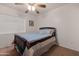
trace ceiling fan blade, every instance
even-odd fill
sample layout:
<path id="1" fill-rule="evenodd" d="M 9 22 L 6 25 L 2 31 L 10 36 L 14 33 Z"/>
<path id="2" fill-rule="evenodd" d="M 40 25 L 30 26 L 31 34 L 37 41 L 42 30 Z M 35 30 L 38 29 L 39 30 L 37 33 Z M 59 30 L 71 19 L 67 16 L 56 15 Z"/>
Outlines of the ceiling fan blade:
<path id="1" fill-rule="evenodd" d="M 40 12 L 36 10 L 35 11 L 38 15 Z M 28 13 L 29 11 L 30 10 L 26 10 L 25 13 Z"/>
<path id="2" fill-rule="evenodd" d="M 13 3 L 16 5 L 24 5 L 24 3 Z"/>
<path id="3" fill-rule="evenodd" d="M 40 12 L 36 10 L 35 10 L 38 15 Z"/>
<path id="4" fill-rule="evenodd" d="M 28 13 L 29 11 L 30 10 L 26 10 L 25 13 Z"/>
<path id="5" fill-rule="evenodd" d="M 42 8 L 46 8 L 46 5 L 42 4 L 38 4 L 37 6 Z"/>

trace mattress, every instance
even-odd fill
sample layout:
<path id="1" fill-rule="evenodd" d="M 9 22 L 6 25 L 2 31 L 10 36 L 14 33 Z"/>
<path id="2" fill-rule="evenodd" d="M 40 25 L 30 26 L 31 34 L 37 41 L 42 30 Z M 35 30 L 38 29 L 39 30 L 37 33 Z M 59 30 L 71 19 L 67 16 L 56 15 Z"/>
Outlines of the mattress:
<path id="1" fill-rule="evenodd" d="M 55 40 L 56 42 L 55 37 L 53 37 L 45 41 L 39 43 L 33 46 L 29 49 L 28 50 L 26 46 L 24 53 L 23 52 L 23 56 L 39 56 L 48 51 L 52 46 L 56 44 Z"/>
<path id="2" fill-rule="evenodd" d="M 23 38 L 29 42 L 30 43 L 31 41 L 31 43 L 36 41 L 41 40 L 44 38 L 51 36 L 52 36 L 52 34 L 48 34 L 36 33 L 27 33 L 25 34 L 19 34 L 18 36 L 22 37 Z"/>

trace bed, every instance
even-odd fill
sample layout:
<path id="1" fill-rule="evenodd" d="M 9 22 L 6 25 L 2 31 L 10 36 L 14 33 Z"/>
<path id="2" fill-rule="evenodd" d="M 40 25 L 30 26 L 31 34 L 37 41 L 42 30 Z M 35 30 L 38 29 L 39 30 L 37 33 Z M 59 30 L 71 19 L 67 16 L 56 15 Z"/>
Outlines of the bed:
<path id="1" fill-rule="evenodd" d="M 15 34 L 14 43 L 15 44 L 19 47 L 16 48 L 18 48 L 21 54 L 23 54 L 25 48 L 27 47 L 27 49 L 28 49 L 37 44 L 44 41 L 49 39 L 53 37 L 57 38 L 56 37 L 56 28 L 50 27 L 42 27 L 38 29 L 42 31 L 38 31 L 29 33 Z M 51 30 L 53 31 L 50 31 L 50 35 L 49 33 L 49 30 Z M 56 40 L 55 39 L 55 41 L 56 41 Z"/>

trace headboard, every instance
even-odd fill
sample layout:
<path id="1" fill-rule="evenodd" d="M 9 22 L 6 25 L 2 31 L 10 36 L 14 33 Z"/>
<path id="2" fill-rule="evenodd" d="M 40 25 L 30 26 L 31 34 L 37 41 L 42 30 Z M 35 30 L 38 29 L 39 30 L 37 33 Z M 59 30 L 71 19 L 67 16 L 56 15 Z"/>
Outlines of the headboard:
<path id="1" fill-rule="evenodd" d="M 52 27 L 42 27 L 38 29 L 40 30 L 47 29 L 51 29 L 55 31 L 51 34 L 54 36 L 56 36 L 56 28 Z"/>
<path id="2" fill-rule="evenodd" d="M 54 29 L 54 33 L 53 31 L 52 36 L 54 36 L 56 40 L 57 44 L 58 43 L 57 38 L 57 33 L 56 28 L 52 27 L 43 27 L 39 28 L 39 30 L 48 29 Z"/>
<path id="3" fill-rule="evenodd" d="M 40 30 L 43 29 L 55 29 L 57 28 L 51 27 L 41 27 Z"/>

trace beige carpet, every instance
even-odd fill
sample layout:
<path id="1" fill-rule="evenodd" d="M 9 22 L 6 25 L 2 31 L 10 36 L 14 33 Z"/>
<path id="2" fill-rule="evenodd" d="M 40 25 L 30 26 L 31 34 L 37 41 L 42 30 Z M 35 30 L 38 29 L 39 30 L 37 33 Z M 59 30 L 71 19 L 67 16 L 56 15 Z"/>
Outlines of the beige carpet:
<path id="1" fill-rule="evenodd" d="M 12 45 L 13 46 L 9 46 L 4 48 L 0 48 L 0 56 L 18 56 L 19 54 L 17 52 L 16 48 Z"/>
<path id="2" fill-rule="evenodd" d="M 50 50 L 43 54 L 43 56 L 79 56 L 79 52 L 69 49 L 59 46 L 53 46 Z M 15 48 L 13 47 L 15 46 L 8 46 L 10 47 L 0 48 L 0 56 L 18 56 L 18 54 Z"/>
<path id="3" fill-rule="evenodd" d="M 53 46 L 51 49 L 44 54 L 42 55 L 45 56 L 79 56 L 79 52 L 69 49 L 59 46 Z"/>

